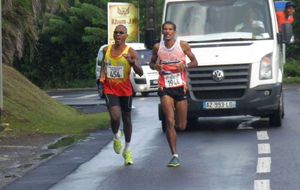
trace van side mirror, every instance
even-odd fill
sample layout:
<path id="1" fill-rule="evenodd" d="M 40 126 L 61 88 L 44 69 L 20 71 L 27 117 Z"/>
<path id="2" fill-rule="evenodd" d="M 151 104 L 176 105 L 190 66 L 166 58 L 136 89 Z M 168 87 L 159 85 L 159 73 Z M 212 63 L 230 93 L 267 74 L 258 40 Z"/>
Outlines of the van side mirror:
<path id="1" fill-rule="evenodd" d="M 145 44 L 146 48 L 151 49 L 152 49 L 155 43 L 155 29 L 153 28 L 147 28 L 145 32 Z"/>
<path id="2" fill-rule="evenodd" d="M 288 44 L 293 43 L 294 39 L 293 29 L 291 24 L 283 24 L 281 30 L 282 28 L 281 33 L 281 43 L 283 43 Z"/>

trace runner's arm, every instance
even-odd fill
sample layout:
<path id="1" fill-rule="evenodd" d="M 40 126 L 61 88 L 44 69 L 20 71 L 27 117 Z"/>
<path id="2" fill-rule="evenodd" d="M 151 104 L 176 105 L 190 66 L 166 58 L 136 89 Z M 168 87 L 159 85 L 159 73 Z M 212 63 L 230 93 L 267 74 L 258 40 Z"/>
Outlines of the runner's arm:
<path id="1" fill-rule="evenodd" d="M 99 81 L 100 83 L 104 83 L 106 76 L 105 74 L 106 64 L 104 61 L 106 52 L 107 51 L 107 47 L 106 46 L 103 50 L 103 55 L 101 63 L 101 67 L 100 72 Z"/>
<path id="2" fill-rule="evenodd" d="M 134 49 L 130 48 L 128 53 L 127 55 L 123 55 L 127 60 L 132 67 L 135 73 L 139 75 L 140 76 L 144 75 L 143 74 L 143 72 L 140 61 L 138 54 Z"/>
<path id="3" fill-rule="evenodd" d="M 184 41 L 181 41 L 181 47 L 186 55 L 187 55 L 190 60 L 190 63 L 188 63 L 185 65 L 189 68 L 197 67 L 198 65 L 198 63 L 195 56 L 191 50 L 191 49 L 188 43 Z"/>
<path id="4" fill-rule="evenodd" d="M 160 70 L 162 70 L 162 66 L 159 64 L 158 63 L 158 55 L 159 43 L 156 43 L 153 48 L 152 53 L 152 55 L 151 60 L 149 65 L 152 70 L 162 71 Z"/>

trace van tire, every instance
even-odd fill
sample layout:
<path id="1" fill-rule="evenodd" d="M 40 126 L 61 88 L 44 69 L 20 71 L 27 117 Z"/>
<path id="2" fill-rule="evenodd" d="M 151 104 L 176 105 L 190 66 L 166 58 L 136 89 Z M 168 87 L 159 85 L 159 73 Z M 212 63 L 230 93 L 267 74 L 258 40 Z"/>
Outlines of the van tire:
<path id="1" fill-rule="evenodd" d="M 166 124 L 166 120 L 164 116 L 161 121 L 162 132 L 163 130 L 164 134 L 166 131 L 166 126 L 167 128 Z"/>
<path id="2" fill-rule="evenodd" d="M 281 127 L 282 125 L 282 120 L 284 116 L 284 107 L 283 94 L 281 94 L 280 100 L 277 110 L 274 111 L 269 117 L 269 124 L 272 126 L 277 127 Z"/>
<path id="3" fill-rule="evenodd" d="M 149 94 L 149 92 L 141 92 L 141 93 L 143 97 L 147 97 Z"/>
<path id="4" fill-rule="evenodd" d="M 101 85 L 98 80 L 97 82 L 96 80 L 96 86 L 99 98 L 102 99 L 100 98 L 104 98 L 103 90 Z"/>
<path id="5" fill-rule="evenodd" d="M 136 93 L 133 87 L 132 88 L 132 97 L 136 97 Z"/>
<path id="6" fill-rule="evenodd" d="M 189 130 L 190 130 L 197 127 L 199 125 L 198 120 L 198 118 L 188 118 L 187 121 L 187 125 L 186 129 Z"/>
<path id="7" fill-rule="evenodd" d="M 163 113 L 162 108 L 160 103 L 158 106 L 158 113 L 159 119 L 161 122 L 162 131 L 165 133 L 166 131 L 166 119 L 164 114 Z"/>

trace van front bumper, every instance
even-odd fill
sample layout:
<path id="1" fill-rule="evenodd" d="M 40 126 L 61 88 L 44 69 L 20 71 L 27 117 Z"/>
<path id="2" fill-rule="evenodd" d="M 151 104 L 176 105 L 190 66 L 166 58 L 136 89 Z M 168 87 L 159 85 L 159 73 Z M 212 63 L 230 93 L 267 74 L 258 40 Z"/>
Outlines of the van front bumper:
<path id="1" fill-rule="evenodd" d="M 263 116 L 261 117 L 267 116 L 273 113 L 279 106 L 282 89 L 282 83 L 276 83 L 278 84 L 265 85 L 261 85 L 251 89 L 247 89 L 245 93 L 241 98 L 233 99 L 215 99 L 197 100 L 193 100 L 189 94 L 188 96 L 188 118 L 204 117 L 225 116 L 242 115 Z M 234 108 L 205 108 L 206 102 L 230 102 L 235 104 Z"/>

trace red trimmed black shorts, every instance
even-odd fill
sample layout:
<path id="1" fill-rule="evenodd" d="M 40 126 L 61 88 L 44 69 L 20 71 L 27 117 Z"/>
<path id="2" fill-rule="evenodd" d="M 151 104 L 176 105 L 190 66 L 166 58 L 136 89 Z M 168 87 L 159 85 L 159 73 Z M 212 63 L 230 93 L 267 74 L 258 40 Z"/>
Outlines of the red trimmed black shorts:
<path id="1" fill-rule="evenodd" d="M 175 88 L 165 88 L 159 89 L 158 94 L 159 97 L 162 97 L 166 95 L 171 97 L 176 101 L 187 100 L 186 95 L 184 91 L 184 87 L 177 87 Z"/>

